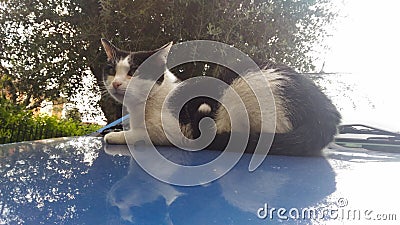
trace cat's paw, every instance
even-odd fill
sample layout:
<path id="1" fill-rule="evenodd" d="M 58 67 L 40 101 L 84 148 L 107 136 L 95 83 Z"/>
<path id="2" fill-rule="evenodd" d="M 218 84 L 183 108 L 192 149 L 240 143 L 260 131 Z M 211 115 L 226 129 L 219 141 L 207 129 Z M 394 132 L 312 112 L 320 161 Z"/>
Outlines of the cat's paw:
<path id="1" fill-rule="evenodd" d="M 105 142 L 108 144 L 122 145 L 126 145 L 127 143 L 125 137 L 125 132 L 123 131 L 119 132 L 111 132 L 105 135 L 104 138 Z"/>
<path id="2" fill-rule="evenodd" d="M 150 140 L 147 138 L 148 136 L 146 132 L 146 131 L 137 129 L 139 130 L 133 130 L 126 133 L 126 141 L 128 145 L 141 146 L 148 146 L 152 144 Z"/>

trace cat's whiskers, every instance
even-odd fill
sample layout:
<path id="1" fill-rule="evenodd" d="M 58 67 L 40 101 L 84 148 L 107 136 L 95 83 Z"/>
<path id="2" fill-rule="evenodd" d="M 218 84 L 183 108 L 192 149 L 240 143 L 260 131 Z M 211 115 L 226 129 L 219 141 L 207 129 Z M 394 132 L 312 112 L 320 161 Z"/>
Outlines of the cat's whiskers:
<path id="1" fill-rule="evenodd" d="M 112 97 L 109 91 L 106 87 L 102 87 L 99 89 L 101 97 L 108 98 L 106 99 L 112 98 Z"/>
<path id="2" fill-rule="evenodd" d="M 109 90 L 108 89 L 105 85 L 101 85 L 100 87 L 99 85 L 99 91 L 101 96 L 104 97 L 111 97 L 110 94 Z"/>

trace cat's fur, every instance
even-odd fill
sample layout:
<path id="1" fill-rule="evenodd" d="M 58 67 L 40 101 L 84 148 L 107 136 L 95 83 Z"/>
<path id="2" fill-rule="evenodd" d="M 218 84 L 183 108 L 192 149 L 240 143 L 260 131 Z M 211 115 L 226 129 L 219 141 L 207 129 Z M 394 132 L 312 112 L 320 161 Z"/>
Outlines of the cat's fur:
<path id="1" fill-rule="evenodd" d="M 106 40 L 102 38 L 102 44 L 107 54 L 108 64 L 104 70 L 107 89 L 117 101 L 123 102 L 124 95 L 128 95 L 125 103 L 130 115 L 130 131 L 114 132 L 105 135 L 105 141 L 110 144 L 126 144 L 125 135 L 129 144 L 142 140 L 147 130 L 153 144 L 158 145 L 171 145 L 164 133 L 161 121 L 161 108 L 164 102 L 173 102 L 175 92 L 187 87 L 178 84 L 182 82 L 166 68 L 167 56 L 172 45 L 172 42 L 154 51 L 129 52 L 118 49 Z M 260 66 L 263 73 L 246 73 L 247 79 L 256 81 L 261 78 L 268 80 L 272 92 L 274 96 L 276 112 L 276 126 L 274 139 L 270 153 L 292 155 L 317 155 L 333 138 L 336 133 L 336 128 L 340 121 L 340 115 L 332 103 L 311 80 L 297 73 L 288 67 L 268 63 Z M 217 134 L 214 140 L 207 148 L 212 149 L 224 149 L 229 139 L 231 131 L 231 121 L 241 121 L 243 118 L 236 118 L 235 114 L 228 115 L 224 107 L 214 100 L 199 97 L 186 104 L 180 112 L 175 111 L 172 106 L 168 113 L 162 115 L 167 124 L 179 123 L 182 132 L 187 138 L 194 139 L 200 135 L 198 122 L 205 117 L 210 117 L 215 121 Z M 236 76 L 230 84 L 242 99 L 249 115 L 250 127 L 250 138 L 246 150 L 249 152 L 253 151 L 257 143 L 260 132 L 271 133 L 275 130 L 261 130 L 260 123 L 260 109 L 253 94 L 242 78 Z M 164 72 L 160 79 L 151 74 L 144 74 L 136 70 L 142 62 L 152 55 L 157 58 L 153 66 Z M 137 82 L 142 82 L 144 86 L 150 83 L 155 84 L 151 91 L 148 99 L 139 87 L 132 91 L 127 84 L 133 79 Z M 143 125 L 144 121 L 137 120 L 141 117 L 139 108 L 143 107 L 146 103 L 145 118 L 146 129 Z M 229 96 L 221 89 L 221 99 L 230 102 Z M 264 89 L 265 87 L 259 86 L 254 89 Z M 165 99 L 169 93 L 172 97 Z M 272 101 L 266 104 L 273 105 Z"/>

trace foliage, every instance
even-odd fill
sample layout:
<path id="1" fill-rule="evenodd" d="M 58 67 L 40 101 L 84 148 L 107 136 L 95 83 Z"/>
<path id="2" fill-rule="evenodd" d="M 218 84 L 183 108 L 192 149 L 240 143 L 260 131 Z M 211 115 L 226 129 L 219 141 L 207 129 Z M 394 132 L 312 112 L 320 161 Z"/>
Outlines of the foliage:
<path id="1" fill-rule="evenodd" d="M 132 50 L 141 50 L 157 48 L 170 41 L 178 42 L 203 39 L 220 41 L 235 46 L 259 61 L 270 60 L 287 64 L 302 72 L 313 70 L 314 65 L 310 52 L 321 44 L 327 33 L 328 26 L 337 15 L 329 0 L 309 0 L 305 1 L 289 0 L 235 0 L 231 1 L 213 0 L 179 0 L 175 1 L 163 0 L 54 0 L 0 0 L 0 54 L 1 60 L 0 73 L 8 76 L 11 81 L 7 83 L 10 93 L 25 97 L 18 101 L 29 107 L 37 106 L 43 99 L 53 100 L 63 94 L 69 97 L 82 85 L 82 76 L 89 68 L 95 77 L 98 85 L 102 85 L 102 65 L 105 61 L 105 54 L 101 50 L 99 39 L 103 37 L 110 39 L 118 46 Z M 108 120 L 115 119 L 115 115 L 121 111 L 111 99 L 104 98 L 99 102 Z"/>
<path id="2" fill-rule="evenodd" d="M 66 113 L 66 119 L 70 119 L 74 121 L 81 121 L 81 114 L 77 108 L 73 108 L 69 110 Z"/>
<path id="3" fill-rule="evenodd" d="M 41 139 L 65 136 L 79 136 L 88 134 L 100 128 L 100 125 L 87 124 L 83 124 L 79 121 L 68 119 L 60 120 L 56 117 L 44 116 L 34 116 L 32 111 L 24 109 L 22 106 L 13 104 L 9 101 L 3 98 L 0 98 L 0 143 L 13 142 Z"/>
<path id="4" fill-rule="evenodd" d="M 74 89 L 80 86 L 80 82 L 83 71 L 87 68 L 86 61 L 82 52 L 85 48 L 85 43 L 77 38 L 79 28 L 74 22 L 79 16 L 81 8 L 72 1 L 57 0 L 55 1 L 30 0 L 26 1 L 2 1 L 1 24 L 1 36 L 3 37 L 1 42 L 2 52 L 2 73 L 11 77 L 13 82 L 9 85 L 13 92 L 24 97 L 18 102 L 33 109 L 40 105 L 41 101 L 48 99 L 58 98 L 61 93 L 72 94 Z"/>
<path id="5" fill-rule="evenodd" d="M 326 0 L 300 1 L 281 1 L 267 0 L 249 1 L 237 0 L 233 1 L 203 0 L 169 1 L 154 1 L 138 0 L 134 1 L 122 0 L 118 1 L 102 0 L 101 4 L 102 8 L 101 17 L 105 27 L 104 32 L 107 37 L 113 39 L 120 46 L 131 49 L 145 49 L 156 48 L 169 41 L 179 42 L 189 40 L 214 40 L 233 45 L 257 59 L 262 60 L 268 59 L 287 64 L 301 71 L 309 71 L 313 69 L 312 58 L 307 54 L 322 41 L 326 33 L 327 26 L 335 17 L 330 1 Z"/>

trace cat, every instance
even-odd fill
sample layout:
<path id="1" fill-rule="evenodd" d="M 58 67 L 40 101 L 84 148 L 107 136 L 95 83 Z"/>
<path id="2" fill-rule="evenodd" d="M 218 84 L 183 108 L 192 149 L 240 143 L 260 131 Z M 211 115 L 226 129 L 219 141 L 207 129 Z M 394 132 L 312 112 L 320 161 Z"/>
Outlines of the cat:
<path id="1" fill-rule="evenodd" d="M 164 132 L 163 125 L 178 123 L 184 136 L 190 139 L 195 139 L 200 136 L 199 124 L 200 120 L 206 117 L 212 118 L 215 123 L 216 134 L 214 140 L 208 145 L 207 149 L 223 150 L 229 140 L 231 132 L 231 121 L 240 121 L 244 118 L 235 115 L 229 115 L 225 108 L 217 101 L 203 97 L 196 98 L 189 102 L 178 112 L 172 106 L 162 117 L 167 124 L 161 124 L 161 108 L 164 102 L 171 102 L 175 93 L 179 93 L 179 89 L 191 88 L 179 85 L 182 81 L 169 70 L 166 65 L 172 42 L 154 50 L 133 52 L 119 49 L 105 39 L 100 39 L 107 56 L 107 64 L 104 69 L 104 80 L 108 91 L 116 100 L 122 103 L 125 95 L 129 96 L 125 104 L 130 115 L 130 130 L 121 132 L 110 132 L 104 138 L 107 144 L 133 144 L 144 139 L 147 131 L 153 145 L 173 145 L 168 139 Z M 248 79 L 255 81 L 262 76 L 268 80 L 274 98 L 276 111 L 276 130 L 261 130 L 260 123 L 260 109 L 252 92 L 241 77 L 227 75 L 230 87 L 237 92 L 244 102 L 250 123 L 250 136 L 247 145 L 246 152 L 253 152 L 261 132 L 276 133 L 270 150 L 270 154 L 296 155 L 320 155 L 322 149 L 332 141 L 337 131 L 337 127 L 341 120 L 340 114 L 327 96 L 321 92 L 312 80 L 298 73 L 289 67 L 269 62 L 262 64 L 258 64 L 263 74 L 250 72 L 246 75 Z M 154 58 L 152 66 L 162 73 L 161 77 L 151 74 L 146 74 L 137 69 L 149 56 Z M 148 98 L 141 87 L 149 84 L 154 84 Z M 221 90 L 221 100 L 229 102 L 230 100 L 225 91 Z M 134 88 L 128 87 L 129 82 L 133 79 L 140 84 Z M 138 110 L 144 103 L 146 108 L 145 113 Z M 267 104 L 272 105 L 271 100 L 265 100 Z M 260 86 L 256 89 L 263 89 L 266 87 Z M 142 118 L 146 118 L 144 122 Z"/>

